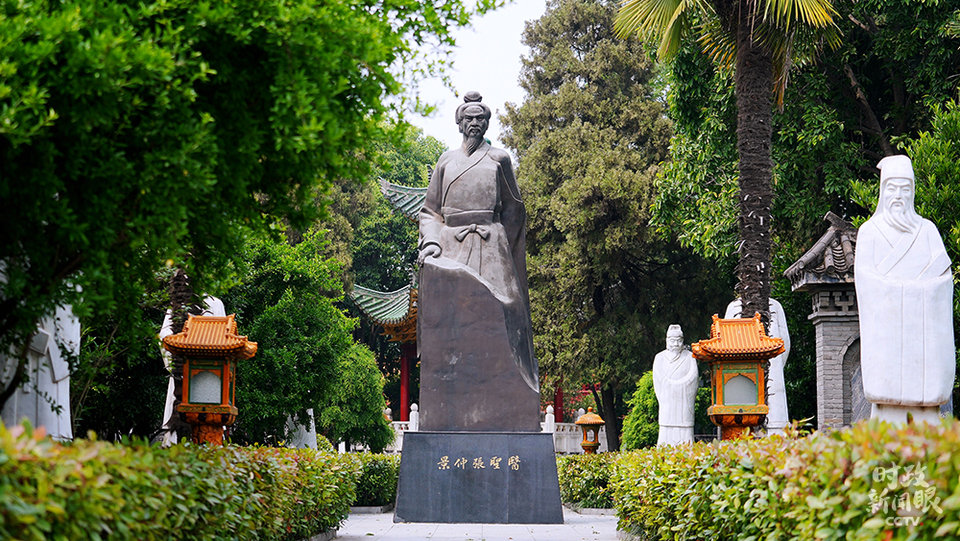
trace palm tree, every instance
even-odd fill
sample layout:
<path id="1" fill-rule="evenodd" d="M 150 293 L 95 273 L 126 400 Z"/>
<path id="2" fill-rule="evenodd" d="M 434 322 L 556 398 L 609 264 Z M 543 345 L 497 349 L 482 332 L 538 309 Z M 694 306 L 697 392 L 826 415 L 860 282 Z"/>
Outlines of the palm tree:
<path id="1" fill-rule="evenodd" d="M 770 234 L 772 192 L 771 188 L 772 164 L 771 156 L 773 101 L 781 105 L 791 65 L 811 60 L 825 42 L 833 47 L 839 43 L 839 35 L 832 18 L 836 13 L 830 0 L 623 0 L 615 25 L 616 33 L 623 38 L 635 35 L 659 41 L 658 57 L 667 61 L 675 55 L 688 35 L 696 34 L 703 50 L 722 66 L 734 69 L 737 107 L 737 135 L 739 159 L 739 277 L 738 292 L 742 300 L 744 317 L 759 311 L 768 320 L 771 239 Z"/>

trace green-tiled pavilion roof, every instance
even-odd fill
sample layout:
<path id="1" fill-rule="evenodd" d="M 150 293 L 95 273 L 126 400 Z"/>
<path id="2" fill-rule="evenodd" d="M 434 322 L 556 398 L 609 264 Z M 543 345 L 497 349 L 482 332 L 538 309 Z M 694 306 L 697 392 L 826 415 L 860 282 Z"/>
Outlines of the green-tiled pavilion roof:
<path id="1" fill-rule="evenodd" d="M 362 287 L 355 284 L 350 296 L 364 314 L 379 325 L 395 325 L 408 319 L 412 310 L 416 310 L 411 300 L 411 284 L 392 292 L 381 292 Z"/>
<path id="2" fill-rule="evenodd" d="M 423 205 L 426 196 L 427 188 L 416 188 L 393 184 L 381 179 L 380 183 L 381 187 L 381 191 L 387 200 L 398 210 L 408 218 L 414 221 L 419 221 L 419 212 Z"/>

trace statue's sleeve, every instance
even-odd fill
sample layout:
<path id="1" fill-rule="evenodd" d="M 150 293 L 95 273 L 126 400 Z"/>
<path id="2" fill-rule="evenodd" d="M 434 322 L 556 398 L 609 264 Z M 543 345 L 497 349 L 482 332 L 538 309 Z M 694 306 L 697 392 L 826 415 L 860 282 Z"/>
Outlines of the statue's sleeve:
<path id="1" fill-rule="evenodd" d="M 923 224 L 928 240 L 931 257 L 931 262 L 924 271 L 920 275 L 920 280 L 930 280 L 941 276 L 945 273 L 950 271 L 951 267 L 951 262 L 947 253 L 941 237 L 935 225 L 927 220 L 924 220 Z"/>
<path id="2" fill-rule="evenodd" d="M 424 203 L 420 211 L 419 218 L 420 241 L 418 246 L 421 250 L 428 245 L 432 244 L 440 246 L 440 232 L 443 226 L 443 218 L 441 213 L 442 201 L 442 189 L 444 169 L 442 157 L 432 173 Z"/>
<path id="3" fill-rule="evenodd" d="M 501 152 L 497 158 L 499 165 L 498 169 L 500 177 L 501 187 L 500 193 L 501 201 L 501 222 L 504 227 L 510 243 L 511 254 L 514 261 L 520 286 L 525 296 L 527 295 L 527 278 L 525 252 L 525 208 L 520 196 L 520 192 L 509 155 L 505 152 Z"/>
<path id="4" fill-rule="evenodd" d="M 771 308 L 775 307 L 778 331 L 777 337 L 781 338 L 784 342 L 784 352 L 782 356 L 785 363 L 789 355 L 791 347 L 791 341 L 787 322 L 784 309 L 781 303 L 775 299 L 770 298 L 769 301 Z"/>

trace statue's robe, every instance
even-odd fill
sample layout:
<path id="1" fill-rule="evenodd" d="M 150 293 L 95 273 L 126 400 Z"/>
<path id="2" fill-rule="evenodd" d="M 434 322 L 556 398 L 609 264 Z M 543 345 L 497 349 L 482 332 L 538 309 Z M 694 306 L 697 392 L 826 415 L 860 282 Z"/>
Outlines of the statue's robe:
<path id="1" fill-rule="evenodd" d="M 659 404 L 659 426 L 658 445 L 669 445 L 693 442 L 694 433 L 694 417 L 695 399 L 699 381 L 697 363 L 689 350 L 682 350 L 677 355 L 665 349 L 656 355 L 653 366 L 653 376 L 654 388 Z"/>
<path id="2" fill-rule="evenodd" d="M 421 360 L 420 430 L 539 431 L 539 395 L 537 365 L 533 349 L 525 264 L 525 212 L 508 153 L 484 143 L 469 156 L 462 148 L 443 153 L 434 170 L 420 215 L 420 249 L 434 243 L 442 249 L 439 258 L 427 257 L 421 270 L 418 299 L 418 343 Z"/>
<path id="3" fill-rule="evenodd" d="M 861 359 L 862 378 L 865 396 L 871 403 L 912 407 L 929 407 L 946 403 L 951 394 L 955 375 L 955 357 L 953 323 L 953 280 L 949 260 L 936 227 L 928 220 L 922 219 L 919 227 L 912 233 L 902 233 L 887 224 L 879 213 L 859 228 L 856 255 L 855 278 L 860 325 Z"/>
<path id="4" fill-rule="evenodd" d="M 26 417 L 34 427 L 43 427 L 48 435 L 58 441 L 69 441 L 73 439 L 70 402 L 70 374 L 69 359 L 63 355 L 63 348 L 71 356 L 78 357 L 81 337 L 81 326 L 71 307 L 58 307 L 54 315 L 43 318 L 31 340 L 27 353 L 27 376 L 30 380 L 14 393 L 0 411 L 2 422 L 8 426 L 20 423 Z M 8 383 L 11 379 L 17 363 L 14 356 L 0 355 L 0 383 Z"/>

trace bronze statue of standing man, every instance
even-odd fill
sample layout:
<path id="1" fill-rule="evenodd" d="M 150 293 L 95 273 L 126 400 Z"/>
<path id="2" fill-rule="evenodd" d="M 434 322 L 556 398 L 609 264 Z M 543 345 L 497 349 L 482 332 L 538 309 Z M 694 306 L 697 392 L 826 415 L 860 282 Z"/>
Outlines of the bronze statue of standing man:
<path id="1" fill-rule="evenodd" d="M 468 92 L 456 112 L 456 120 L 463 137 L 462 147 L 443 153 L 434 170 L 420 216 L 419 260 L 421 271 L 418 305 L 418 338 L 421 361 L 421 431 L 539 431 L 539 391 L 537 365 L 533 349 L 525 260 L 525 212 L 508 152 L 492 147 L 484 138 L 492 112 L 477 92 Z"/>

